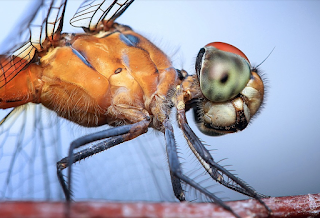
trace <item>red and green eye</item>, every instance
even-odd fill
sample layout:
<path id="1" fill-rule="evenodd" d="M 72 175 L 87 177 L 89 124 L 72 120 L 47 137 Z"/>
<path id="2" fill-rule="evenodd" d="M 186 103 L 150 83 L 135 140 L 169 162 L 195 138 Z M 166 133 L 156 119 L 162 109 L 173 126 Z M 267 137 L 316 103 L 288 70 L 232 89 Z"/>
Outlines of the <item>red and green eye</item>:
<path id="1" fill-rule="evenodd" d="M 204 96 L 209 100 L 213 102 L 222 102 L 230 100 L 239 94 L 245 87 L 250 79 L 251 71 L 250 62 L 243 52 L 237 48 L 229 44 L 221 42 L 214 42 L 206 45 L 204 48 L 200 49 L 196 62 L 196 70 L 200 84 L 200 88 Z"/>

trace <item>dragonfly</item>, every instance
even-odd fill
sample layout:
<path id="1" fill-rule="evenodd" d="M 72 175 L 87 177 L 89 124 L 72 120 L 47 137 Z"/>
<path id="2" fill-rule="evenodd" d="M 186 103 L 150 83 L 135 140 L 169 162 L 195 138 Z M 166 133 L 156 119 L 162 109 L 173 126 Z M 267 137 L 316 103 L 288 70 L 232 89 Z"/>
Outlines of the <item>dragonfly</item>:
<path id="1" fill-rule="evenodd" d="M 84 1 L 70 21 L 71 26 L 82 28 L 83 33 L 64 33 L 63 29 L 67 0 L 46 0 L 35 3 L 35 10 L 21 25 L 18 36 L 17 44 L 9 46 L 0 59 L 1 72 L 0 81 L 0 109 L 14 108 L 1 122 L 1 127 L 11 120 L 29 104 L 39 104 L 55 112 L 58 116 L 84 127 L 105 127 L 104 130 L 80 137 L 72 142 L 69 149 L 68 156 L 57 162 L 57 175 L 66 200 L 71 202 L 72 182 L 72 164 L 122 143 L 129 141 L 144 134 L 151 128 L 163 134 L 164 136 L 173 193 L 179 201 L 186 201 L 185 194 L 182 184 L 187 184 L 235 216 L 240 217 L 230 207 L 208 190 L 183 173 L 181 168 L 170 114 L 174 109 L 177 122 L 190 149 L 211 178 L 226 187 L 256 199 L 270 212 L 269 208 L 261 199 L 268 196 L 259 193 L 214 160 L 211 154 L 190 127 L 186 117 L 186 112 L 192 109 L 198 129 L 206 135 L 219 136 L 240 131 L 246 128 L 252 118 L 258 113 L 264 97 L 264 85 L 257 68 L 252 67 L 249 60 L 243 52 L 234 46 L 223 42 L 211 42 L 200 49 L 196 59 L 195 74 L 189 74 L 185 70 L 174 68 L 168 56 L 146 38 L 134 31 L 131 27 L 115 22 L 135 0 L 116 1 L 88 0 Z M 100 142 L 88 148 L 83 146 L 96 141 Z M 67 181 L 62 172 L 67 168 Z"/>

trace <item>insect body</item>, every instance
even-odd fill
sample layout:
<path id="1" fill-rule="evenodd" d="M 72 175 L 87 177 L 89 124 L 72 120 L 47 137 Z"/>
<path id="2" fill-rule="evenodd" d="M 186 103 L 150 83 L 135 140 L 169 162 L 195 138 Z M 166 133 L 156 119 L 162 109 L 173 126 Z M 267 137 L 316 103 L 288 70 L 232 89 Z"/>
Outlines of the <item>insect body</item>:
<path id="1" fill-rule="evenodd" d="M 62 39 L 66 44 L 52 49 L 40 59 L 40 64 L 34 63 L 14 77 L 11 83 L 24 80 L 25 84 L 21 85 L 21 91 L 14 86 L 10 87 L 20 94 L 19 98 L 9 95 L 12 91 L 5 85 L 2 109 L 7 107 L 6 102 L 10 106 L 29 102 L 40 103 L 53 110 L 63 117 L 84 126 L 95 126 L 120 122 L 135 123 L 145 119 L 152 110 L 151 105 L 162 105 L 169 90 L 173 88 L 177 81 L 176 72 L 165 55 L 141 36 L 126 28 L 128 30 L 110 32 L 106 32 L 106 36 L 97 37 L 93 35 L 66 35 L 69 39 Z M 157 57 L 154 61 L 150 56 Z M 143 66 L 138 62 L 144 62 Z"/>
<path id="2" fill-rule="evenodd" d="M 0 60 L 2 72 L 1 78 L 0 103 L 1 108 L 17 107 L 31 102 L 41 104 L 54 111 L 60 116 L 85 127 L 99 126 L 108 124 L 115 127 L 80 138 L 71 143 L 68 156 L 57 163 L 58 177 L 67 200 L 70 201 L 71 181 L 71 165 L 80 160 L 143 134 L 151 127 L 165 134 L 165 138 L 172 185 L 176 197 L 182 202 L 186 199 L 181 184 L 183 182 L 193 187 L 238 217 L 230 208 L 214 195 L 185 175 L 181 170 L 177 154 L 173 130 L 169 117 L 172 107 L 176 107 L 178 123 L 190 148 L 211 177 L 222 185 L 259 200 L 269 210 L 260 198 L 264 197 L 214 161 L 211 155 L 188 125 L 185 115 L 186 111 L 193 107 L 198 128 L 204 133 L 210 135 L 220 135 L 243 130 L 258 110 L 263 101 L 264 87 L 256 69 L 252 68 L 248 59 L 240 50 L 231 45 L 220 42 L 211 43 L 200 49 L 196 62 L 196 75 L 189 75 L 183 70 L 178 70 L 173 67 L 169 58 L 147 39 L 133 31 L 130 27 L 118 24 L 114 22 L 129 6 L 134 0 L 129 0 L 122 3 L 114 0 L 109 7 L 105 1 L 85 1 L 71 21 L 71 25 L 79 25 L 87 32 L 82 34 L 61 33 L 66 1 L 62 1 L 59 7 L 50 7 L 48 16 L 58 8 L 58 19 L 54 22 L 53 34 L 48 34 L 44 41 L 37 44 L 30 42 L 33 47 L 21 47 Z M 73 150 L 89 143 L 102 139 L 106 139 L 92 148 L 83 150 L 74 154 Z M 68 167 L 68 182 L 63 179 L 62 170 Z M 45 26 L 48 30 L 52 22 L 45 21 Z M 102 16 L 97 14 L 102 10 Z M 115 12 L 110 12 L 115 8 Z"/>

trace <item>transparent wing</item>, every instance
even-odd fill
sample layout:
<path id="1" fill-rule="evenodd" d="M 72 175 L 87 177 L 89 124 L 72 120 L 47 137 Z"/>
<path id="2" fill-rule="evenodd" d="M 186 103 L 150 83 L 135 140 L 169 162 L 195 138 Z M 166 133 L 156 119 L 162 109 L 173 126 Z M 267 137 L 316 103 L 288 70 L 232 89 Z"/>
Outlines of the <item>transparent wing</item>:
<path id="1" fill-rule="evenodd" d="M 34 1 L 34 3 L 29 7 L 32 8 L 31 13 L 26 11 L 27 16 L 17 25 L 18 29 L 13 32 L 3 44 L 7 46 L 1 46 L 1 52 L 4 52 L 0 57 L 0 88 L 4 87 L 9 82 L 23 69 L 30 63 L 33 61 L 37 61 L 35 57 L 37 53 L 47 49 L 54 41 L 61 32 L 63 25 L 63 20 L 66 2 L 66 0 L 43 0 L 41 1 Z"/>
<path id="2" fill-rule="evenodd" d="M 15 109 L 0 123 L 0 199 L 21 200 L 33 199 L 40 200 L 63 200 L 64 197 L 56 175 L 56 162 L 66 156 L 71 141 L 80 136 L 109 127 L 91 128 L 82 128 L 58 117 L 52 112 L 39 105 L 29 104 Z M 157 201 L 163 200 L 170 201 L 175 200 L 170 183 L 170 178 L 165 154 L 163 137 L 154 137 L 154 131 L 146 135 L 93 156 L 74 165 L 73 170 L 74 185 L 73 196 L 74 200 L 87 199 L 103 199 L 127 201 L 136 201 L 140 200 Z"/>
<path id="3" fill-rule="evenodd" d="M 59 188 L 59 184 L 55 178 L 54 172 L 55 170 L 55 161 L 61 157 L 61 145 L 59 121 L 56 116 L 51 116 L 51 112 L 39 105 L 30 104 L 16 108 L 7 115 L 2 121 L 0 127 L 0 158 L 1 162 L 0 169 L 0 199 L 52 199 L 62 199 L 62 193 Z"/>
<path id="4" fill-rule="evenodd" d="M 70 24 L 75 27 L 81 27 L 87 32 L 92 32 L 96 31 L 98 26 L 101 21 L 105 21 L 111 25 L 130 5 L 134 0 L 85 0 L 81 5 L 73 17 L 70 21 Z"/>
<path id="5" fill-rule="evenodd" d="M 22 106 L 14 109 L 0 121 L 0 159 L 1 163 L 0 170 L 0 199 L 26 199 L 26 195 L 30 199 L 55 199 L 62 198 L 62 194 L 56 181 L 51 171 L 55 169 L 55 161 L 61 157 L 59 134 L 59 120 L 43 107 L 30 104 L 27 106 Z M 24 68 L 35 59 L 37 53 L 45 50 L 50 43 L 55 39 L 55 34 L 61 33 L 66 0 L 58 0 L 54 1 L 43 0 L 41 1 L 34 1 L 27 9 L 13 31 L 1 45 L 0 69 L 0 88 L 6 85 Z M 1 111 L 1 115 L 8 113 L 8 110 Z"/>

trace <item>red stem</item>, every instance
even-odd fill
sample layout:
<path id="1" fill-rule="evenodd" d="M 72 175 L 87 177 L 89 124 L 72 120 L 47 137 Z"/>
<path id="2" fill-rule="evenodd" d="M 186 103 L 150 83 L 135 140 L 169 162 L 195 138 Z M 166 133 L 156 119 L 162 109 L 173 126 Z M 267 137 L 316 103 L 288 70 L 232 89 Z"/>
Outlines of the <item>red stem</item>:
<path id="1" fill-rule="evenodd" d="M 98 202 L 93 202 L 78 202 L 72 203 L 71 210 L 71 217 L 87 217 L 104 218 L 119 217 L 151 217 L 156 218 L 165 217 L 169 218 L 174 217 L 196 217 L 200 218 L 205 217 L 224 217 L 222 218 L 232 217 L 232 215 L 214 204 L 208 203 L 150 203 L 146 202 L 132 203 Z M 273 213 L 270 217 L 320 217 L 320 194 L 310 194 L 306 195 L 285 197 L 275 197 L 264 199 L 265 203 L 270 207 Z M 0 202 L 0 217 L 15 218 L 21 217 L 28 218 L 44 217 L 49 218 L 61 218 L 65 216 L 65 202 Z M 269 217 L 264 207 L 255 200 L 242 200 L 227 202 L 236 213 L 243 217 Z"/>

